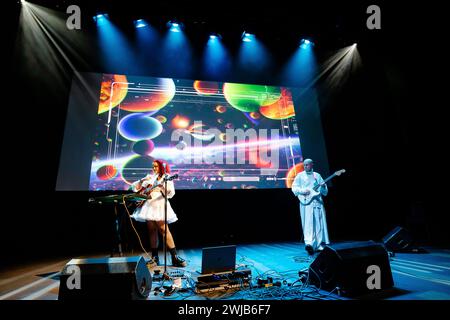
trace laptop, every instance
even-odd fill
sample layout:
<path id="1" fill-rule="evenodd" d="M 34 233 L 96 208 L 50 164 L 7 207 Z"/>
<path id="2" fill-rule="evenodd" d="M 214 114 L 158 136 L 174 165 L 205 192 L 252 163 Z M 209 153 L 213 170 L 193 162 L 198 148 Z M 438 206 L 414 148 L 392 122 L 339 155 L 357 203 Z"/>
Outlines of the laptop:
<path id="1" fill-rule="evenodd" d="M 236 245 L 227 245 L 229 246 L 208 247 L 202 248 L 202 261 L 201 274 L 210 274 L 230 271 L 234 271 L 236 264 Z"/>

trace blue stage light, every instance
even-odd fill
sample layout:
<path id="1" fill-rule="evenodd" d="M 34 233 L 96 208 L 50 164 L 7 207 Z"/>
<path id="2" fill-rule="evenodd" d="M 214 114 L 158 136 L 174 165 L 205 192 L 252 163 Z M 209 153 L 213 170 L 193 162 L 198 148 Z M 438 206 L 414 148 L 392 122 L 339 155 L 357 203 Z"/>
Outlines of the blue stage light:
<path id="1" fill-rule="evenodd" d="M 209 37 L 210 40 L 213 40 L 218 39 L 218 40 L 222 39 L 222 36 L 220 34 L 216 33 L 211 33 Z"/>
<path id="2" fill-rule="evenodd" d="M 314 43 L 308 39 L 302 39 L 300 42 L 300 47 L 302 48 L 306 48 L 310 46 L 314 46 Z"/>
<path id="3" fill-rule="evenodd" d="M 170 29 L 169 30 L 169 31 L 174 32 L 181 32 L 182 25 L 180 23 L 176 22 L 174 22 L 170 21 L 168 24 Z"/>
<path id="4" fill-rule="evenodd" d="M 94 21 L 98 23 L 101 22 L 101 21 L 109 18 L 108 14 L 97 14 L 97 15 L 93 17 Z"/>
<path id="5" fill-rule="evenodd" d="M 242 41 L 247 42 L 251 42 L 254 37 L 254 35 L 246 32 L 243 32 L 241 39 L 242 37 Z"/>
<path id="6" fill-rule="evenodd" d="M 148 24 L 144 21 L 146 20 L 140 19 L 136 20 L 134 22 L 135 27 L 138 28 L 146 27 L 147 25 Z"/>
<path id="7" fill-rule="evenodd" d="M 203 55 L 203 70 L 206 76 L 217 78 L 220 78 L 226 75 L 230 70 L 231 62 L 231 58 L 226 48 L 221 40 L 222 36 L 217 33 L 211 33 L 205 47 Z"/>
<path id="8" fill-rule="evenodd" d="M 282 74 L 282 80 L 292 86 L 297 86 L 301 87 L 310 85 L 316 76 L 318 68 L 314 50 L 314 43 L 310 40 L 305 38 L 300 41 L 300 45 L 288 61 L 283 69 Z"/>

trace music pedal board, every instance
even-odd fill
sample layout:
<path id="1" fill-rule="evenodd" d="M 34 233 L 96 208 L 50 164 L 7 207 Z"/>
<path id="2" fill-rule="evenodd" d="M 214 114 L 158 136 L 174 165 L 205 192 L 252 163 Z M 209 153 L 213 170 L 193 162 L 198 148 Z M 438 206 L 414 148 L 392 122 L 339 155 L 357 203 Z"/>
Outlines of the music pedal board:
<path id="1" fill-rule="evenodd" d="M 250 285 L 251 277 L 251 270 L 247 269 L 239 270 L 198 276 L 195 288 L 196 293 L 206 293 L 214 291 L 223 290 L 227 290 L 236 288 L 245 287 Z"/>

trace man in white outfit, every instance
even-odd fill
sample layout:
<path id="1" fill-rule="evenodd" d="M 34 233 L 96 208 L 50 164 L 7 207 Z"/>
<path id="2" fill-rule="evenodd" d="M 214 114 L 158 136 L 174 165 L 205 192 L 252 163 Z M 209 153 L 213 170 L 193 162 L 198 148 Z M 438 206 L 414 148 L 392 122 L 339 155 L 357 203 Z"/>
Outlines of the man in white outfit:
<path id="1" fill-rule="evenodd" d="M 322 196 L 326 196 L 328 192 L 327 186 L 319 173 L 313 171 L 313 162 L 310 158 L 303 161 L 304 166 L 304 170 L 295 177 L 292 187 L 292 191 L 300 199 L 300 213 L 305 245 L 305 249 L 311 256 L 316 251 L 322 250 L 324 244 L 329 244 L 328 232 L 327 227 L 325 211 Z M 311 196 L 314 192 L 313 187 L 318 186 L 317 190 L 319 193 L 311 200 Z"/>

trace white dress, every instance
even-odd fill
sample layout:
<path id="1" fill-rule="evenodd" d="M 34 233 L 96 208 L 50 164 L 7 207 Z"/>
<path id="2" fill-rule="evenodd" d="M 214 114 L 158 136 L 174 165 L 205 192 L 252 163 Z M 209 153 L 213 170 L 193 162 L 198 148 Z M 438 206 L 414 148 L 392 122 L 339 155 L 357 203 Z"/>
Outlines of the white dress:
<path id="1" fill-rule="evenodd" d="M 151 221 L 165 221 L 165 200 L 160 190 L 153 190 L 151 193 L 151 199 L 145 201 L 143 205 L 136 209 L 133 213 L 131 217 L 138 221 L 142 222 Z M 148 174 L 142 183 L 142 187 L 146 188 L 155 184 L 155 183 L 164 185 L 163 178 L 158 180 L 158 176 L 155 174 L 152 175 Z M 178 220 L 177 216 L 173 210 L 171 206 L 169 201 L 167 201 L 167 221 L 169 224 L 174 222 Z M 168 199 L 172 198 L 175 194 L 175 190 L 173 181 L 167 181 L 167 197 Z M 137 181 L 131 185 L 132 190 L 136 193 L 139 189 L 137 188 L 139 181 Z"/>
<path id="2" fill-rule="evenodd" d="M 302 228 L 304 236 L 304 241 L 306 245 L 311 245 L 314 250 L 323 249 L 323 244 L 329 244 L 329 240 L 327 226 L 326 217 L 322 197 L 320 196 L 314 200 L 308 205 L 304 205 L 300 202 L 300 212 Z M 298 197 L 307 189 L 312 189 L 316 181 L 319 184 L 324 182 L 320 174 L 315 172 L 307 174 L 304 170 L 295 177 L 292 187 L 293 193 Z M 321 190 L 321 195 L 326 196 L 328 192 L 327 186 L 325 185 Z"/>

